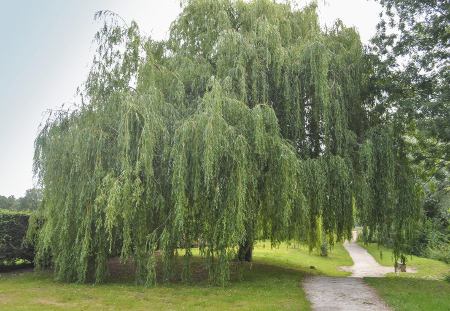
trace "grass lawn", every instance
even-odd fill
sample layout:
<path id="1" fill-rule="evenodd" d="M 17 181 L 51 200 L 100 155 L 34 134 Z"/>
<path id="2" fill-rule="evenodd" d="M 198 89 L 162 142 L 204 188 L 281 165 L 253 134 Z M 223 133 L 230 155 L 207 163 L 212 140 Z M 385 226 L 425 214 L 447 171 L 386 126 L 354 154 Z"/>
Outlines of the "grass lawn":
<path id="1" fill-rule="evenodd" d="M 450 265 L 443 262 L 431 259 L 414 256 L 407 256 L 407 267 L 417 269 L 417 273 L 401 273 L 397 275 L 401 277 L 416 278 L 428 279 L 433 280 L 442 280 L 450 271 Z M 367 249 L 367 250 L 381 265 L 388 266 L 393 266 L 393 256 L 391 250 L 383 246 L 379 246 L 375 243 L 370 243 L 367 245 L 360 243 L 361 246 Z M 393 272 L 390 276 L 396 276 Z"/>
<path id="2" fill-rule="evenodd" d="M 393 273 L 384 278 L 365 278 L 366 282 L 375 288 L 380 295 L 394 310 L 404 311 L 445 311 L 450 310 L 450 283 L 442 280 L 446 274 L 450 273 L 450 266 L 440 261 L 414 256 L 407 257 L 407 266 L 417 269 L 417 273 L 401 273 L 397 275 Z M 393 261 L 392 251 L 388 248 L 372 244 L 367 245 L 359 244 L 367 249 L 370 254 L 381 264 L 387 266 L 393 266 Z"/>
<path id="3" fill-rule="evenodd" d="M 309 303 L 306 299 L 301 286 L 301 279 L 309 273 L 337 275 L 344 275 L 337 270 L 340 265 L 352 265 L 351 259 L 341 245 L 337 245 L 329 258 L 323 258 L 315 254 L 309 254 L 305 248 L 289 248 L 285 245 L 281 245 L 278 249 L 271 249 L 270 244 L 261 242 L 256 245 L 254 252 L 254 263 L 244 268 L 244 281 L 234 281 L 226 288 L 210 286 L 204 281 L 189 286 L 178 283 L 162 284 L 152 288 L 147 288 L 136 286 L 130 281 L 117 281 L 102 285 L 65 284 L 54 281 L 50 274 L 38 274 L 33 272 L 0 274 L 0 310 L 150 310 L 310 310 Z M 317 269 L 310 269 L 309 265 L 314 265 Z"/>
<path id="4" fill-rule="evenodd" d="M 309 254 L 307 246 L 301 245 L 297 245 L 288 247 L 285 243 L 279 246 L 275 251 L 271 248 L 269 242 L 258 242 L 255 248 L 254 257 L 255 261 L 273 264 L 277 264 L 279 266 L 301 270 L 307 268 L 311 274 L 319 274 L 331 276 L 347 276 L 351 273 L 342 271 L 338 268 L 341 266 L 352 266 L 353 262 L 348 253 L 341 244 L 337 244 L 329 254 L 325 257 L 320 256 L 315 253 Z M 312 265 L 315 269 L 309 269 Z"/>
<path id="5" fill-rule="evenodd" d="M 394 310 L 403 311 L 446 311 L 450 310 L 450 283 L 440 280 L 431 280 L 416 278 L 387 277 L 385 278 L 364 278 L 367 283 L 375 288 L 380 295 Z"/>

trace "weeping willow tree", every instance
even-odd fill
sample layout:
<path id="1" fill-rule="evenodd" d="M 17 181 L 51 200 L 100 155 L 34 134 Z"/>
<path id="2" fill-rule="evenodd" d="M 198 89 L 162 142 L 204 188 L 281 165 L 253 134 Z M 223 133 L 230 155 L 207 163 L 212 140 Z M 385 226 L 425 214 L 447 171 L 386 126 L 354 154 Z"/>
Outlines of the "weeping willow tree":
<path id="1" fill-rule="evenodd" d="M 230 262 L 236 257 L 249 260 L 254 240 L 270 239 L 273 244 L 293 239 L 307 243 L 311 249 L 351 237 L 356 207 L 367 232 L 381 239 L 393 237 L 400 245 L 407 237 L 417 210 L 412 199 L 416 191 L 413 175 L 388 130 L 370 130 L 369 68 L 358 34 L 339 22 L 326 32 L 320 28 L 314 4 L 298 11 L 287 4 L 277 4 L 270 1 L 225 1 L 197 0 L 187 2 L 177 20 L 172 23 L 168 41 L 155 41 L 140 35 L 137 24 L 126 25 L 111 12 L 99 12 L 97 17 L 106 19 L 104 26 L 96 35 L 98 47 L 91 71 L 80 94 L 81 104 L 71 111 L 55 111 L 42 128 L 35 142 L 35 172 L 43 186 L 44 196 L 41 212 L 44 221 L 36 236 L 37 267 L 52 266 L 59 280 L 104 282 L 107 272 L 107 258 L 118 256 L 135 261 L 137 283 L 151 285 L 157 281 L 157 262 L 162 264 L 162 279 L 169 280 L 173 275 L 176 258 L 182 253 L 184 265 L 182 279 L 189 281 L 193 245 L 197 245 L 206 263 L 211 283 L 224 284 L 230 279 Z"/>
<path id="2" fill-rule="evenodd" d="M 422 192 L 407 159 L 404 143 L 401 139 L 395 136 L 391 127 L 376 126 L 369 130 L 367 139 L 361 147 L 359 153 L 359 164 L 360 172 L 358 178 L 358 189 L 355 194 L 358 198 L 360 219 L 363 226 L 363 237 L 365 241 L 376 241 L 380 243 L 388 243 L 393 249 L 395 263 L 400 258 L 405 262 L 405 255 L 408 251 L 408 242 L 413 237 L 417 222 L 421 215 L 421 202 Z"/>

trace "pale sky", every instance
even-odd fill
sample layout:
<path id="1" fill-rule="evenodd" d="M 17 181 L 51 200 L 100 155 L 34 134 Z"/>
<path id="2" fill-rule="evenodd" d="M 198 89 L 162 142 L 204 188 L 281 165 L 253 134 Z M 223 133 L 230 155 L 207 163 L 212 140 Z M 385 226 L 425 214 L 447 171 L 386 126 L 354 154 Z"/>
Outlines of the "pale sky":
<path id="1" fill-rule="evenodd" d="M 24 195 L 26 189 L 33 187 L 32 162 L 34 148 L 33 144 L 45 111 L 73 102 L 76 89 L 86 78 L 94 48 L 92 40 L 101 23 L 93 21 L 94 13 L 99 10 L 112 10 L 128 21 L 135 20 L 143 33 L 157 39 L 166 38 L 170 24 L 181 11 L 179 0 L 52 0 L 29 1 L 21 0 L 0 0 L 0 38 L 1 42 L 0 55 L 0 195 L 20 197 Z M 356 26 L 364 43 L 374 35 L 380 6 L 372 0 L 320 0 L 319 11 L 322 25 L 331 25 L 338 17 L 348 26 Z"/>

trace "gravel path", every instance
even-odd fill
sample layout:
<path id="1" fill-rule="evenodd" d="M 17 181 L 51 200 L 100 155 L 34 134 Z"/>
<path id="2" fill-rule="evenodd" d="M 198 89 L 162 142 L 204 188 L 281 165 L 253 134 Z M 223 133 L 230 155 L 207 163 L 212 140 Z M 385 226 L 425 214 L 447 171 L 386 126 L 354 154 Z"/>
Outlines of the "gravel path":
<path id="1" fill-rule="evenodd" d="M 318 311 L 364 311 L 369 310 L 384 311 L 390 310 L 378 296 L 376 292 L 364 282 L 362 278 L 358 278 L 350 277 L 346 278 L 318 276 L 306 278 L 303 282 L 303 286 L 312 305 L 312 309 Z"/>
<path id="2" fill-rule="evenodd" d="M 378 277 L 390 272 L 394 272 L 394 268 L 381 266 L 375 260 L 365 249 L 359 246 L 355 241 L 343 243 L 353 260 L 354 265 L 350 267 L 342 267 L 343 270 L 352 272 L 352 276 L 347 278 L 316 276 L 310 277 L 304 280 L 303 284 L 306 294 L 312 305 L 313 310 L 320 311 L 338 310 L 353 311 L 375 310 L 379 311 L 390 310 L 373 289 L 363 282 L 362 278 L 368 276 Z"/>
<path id="3" fill-rule="evenodd" d="M 394 273 L 395 271 L 393 266 L 389 267 L 383 266 L 378 263 L 367 251 L 367 250 L 360 246 L 355 242 L 347 242 L 347 241 L 343 243 L 345 248 L 353 259 L 354 265 L 350 267 L 341 267 L 342 270 L 347 271 L 352 273 L 351 277 L 356 277 L 360 278 L 365 277 L 381 277 L 388 273 Z"/>

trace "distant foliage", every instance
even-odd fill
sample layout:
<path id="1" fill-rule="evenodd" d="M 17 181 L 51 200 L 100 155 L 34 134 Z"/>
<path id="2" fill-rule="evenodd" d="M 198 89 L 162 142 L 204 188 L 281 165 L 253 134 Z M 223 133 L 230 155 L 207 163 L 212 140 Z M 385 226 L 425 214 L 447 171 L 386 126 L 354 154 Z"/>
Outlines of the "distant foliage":
<path id="1" fill-rule="evenodd" d="M 339 22 L 329 31 L 320 30 L 315 5 L 300 10 L 263 0 L 253 2 L 197 0 L 187 2 L 182 13 L 171 27 L 169 40 L 158 42 L 142 37 L 136 24 L 125 25 L 110 12 L 100 12 L 98 16 L 106 19 L 104 27 L 97 34 L 98 47 L 91 71 L 81 93 L 82 104 L 74 110 L 53 112 L 37 137 L 35 145 L 35 171 L 44 189 L 41 216 L 44 224 L 36 236 L 37 264 L 54 266 L 57 279 L 68 281 L 105 281 L 108 257 L 133 258 L 137 268 L 136 279 L 139 284 L 153 285 L 156 281 L 156 262 L 161 259 L 163 266 L 163 279 L 168 280 L 173 274 L 173 264 L 179 249 L 184 249 L 183 280 L 190 281 L 191 246 L 197 245 L 206 260 L 211 283 L 226 285 L 230 275 L 230 262 L 237 255 L 239 245 L 252 245 L 257 238 L 270 239 L 273 245 L 293 239 L 308 243 L 311 250 L 350 237 L 356 208 L 361 206 L 362 219 L 370 232 L 381 233 L 380 238 L 393 237 L 401 246 L 415 220 L 417 204 L 414 176 L 407 168 L 405 156 L 399 150 L 394 131 L 387 126 L 371 130 L 370 112 L 374 104 L 370 98 L 370 67 L 357 33 Z M 367 215 L 378 214 L 374 221 Z"/>
<path id="2" fill-rule="evenodd" d="M 14 196 L 4 197 L 6 196 L 0 196 L 0 209 L 9 210 L 14 209 L 16 205 L 16 200 Z"/>
<path id="3" fill-rule="evenodd" d="M 20 259 L 32 262 L 34 259 L 34 250 L 32 246 L 25 241 L 29 218 L 29 214 L 21 212 L 17 212 L 2 210 L 0 210 L 0 265 L 5 264 L 13 264 Z"/>
<path id="4" fill-rule="evenodd" d="M 33 211 L 37 210 L 42 200 L 42 194 L 41 189 L 35 188 L 26 190 L 25 196 L 17 199 L 13 196 L 6 197 L 0 195 L 0 209 L 10 210 L 23 211 Z"/>

